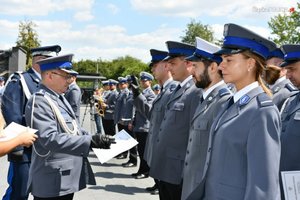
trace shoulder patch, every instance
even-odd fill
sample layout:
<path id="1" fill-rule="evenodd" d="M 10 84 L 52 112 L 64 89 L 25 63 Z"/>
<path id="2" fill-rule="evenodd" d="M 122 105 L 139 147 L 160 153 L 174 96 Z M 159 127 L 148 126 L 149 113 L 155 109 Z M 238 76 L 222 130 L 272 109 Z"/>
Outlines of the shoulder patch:
<path id="1" fill-rule="evenodd" d="M 269 106 L 275 105 L 274 104 L 271 98 L 265 93 L 262 93 L 258 95 L 257 100 L 260 107 L 264 107 Z"/>
<path id="2" fill-rule="evenodd" d="M 226 95 L 230 95 L 231 93 L 229 89 L 227 88 L 223 88 L 218 91 L 220 97 L 222 97 Z"/>
<path id="3" fill-rule="evenodd" d="M 288 90 L 292 92 L 293 91 L 297 91 L 298 90 L 293 84 L 289 83 L 288 82 L 285 86 Z"/>
<path id="4" fill-rule="evenodd" d="M 248 104 L 250 100 L 250 98 L 247 94 L 243 96 L 239 99 L 239 104 L 240 106 Z"/>

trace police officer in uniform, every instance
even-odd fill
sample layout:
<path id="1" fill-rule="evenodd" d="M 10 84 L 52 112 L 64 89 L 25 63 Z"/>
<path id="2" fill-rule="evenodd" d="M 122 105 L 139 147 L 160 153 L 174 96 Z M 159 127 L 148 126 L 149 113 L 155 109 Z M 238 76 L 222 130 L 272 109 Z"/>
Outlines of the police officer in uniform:
<path id="1" fill-rule="evenodd" d="M 141 88 L 143 89 L 141 93 L 140 94 L 139 89 L 137 86 L 137 80 L 135 80 L 132 84 L 133 100 L 133 104 L 136 108 L 138 103 L 134 100 L 139 96 L 143 96 L 144 101 L 143 102 L 144 107 L 139 107 L 142 109 L 136 109 L 135 112 L 133 122 L 133 132 L 134 132 L 138 142 L 139 142 L 138 146 L 138 151 L 140 159 L 140 164 L 139 168 L 137 172 L 132 174 L 136 179 L 145 178 L 149 176 L 149 167 L 146 162 L 144 158 L 144 152 L 148 133 L 150 124 L 149 120 L 146 115 L 147 111 L 144 109 L 151 107 L 152 104 L 156 96 L 151 87 L 151 84 L 154 78 L 150 73 L 144 71 L 140 73 L 140 80 Z"/>
<path id="2" fill-rule="evenodd" d="M 300 131 L 299 133 L 300 125 L 300 92 L 291 96 L 283 110 L 281 118 L 282 118 L 281 146 L 280 171 L 296 171 L 300 170 L 300 161 L 299 157 L 300 145 Z M 287 77 L 299 90 L 300 86 L 300 45 L 283 45 L 282 49 L 285 55 L 284 61 L 280 66 L 287 69 Z M 284 200 L 284 192 L 281 184 L 281 190 L 282 200 Z"/>
<path id="3" fill-rule="evenodd" d="M 186 149 L 187 148 L 190 122 L 203 92 L 200 89 L 196 88 L 192 77 L 192 62 L 186 60 L 185 58 L 193 54 L 195 50 L 194 46 L 188 44 L 172 41 L 168 41 L 166 42 L 168 49 L 168 57 L 164 58 L 169 61 L 169 67 L 174 80 L 180 82 L 173 92 L 165 106 L 165 113 L 159 129 L 154 130 L 158 132 L 154 142 L 153 140 L 152 155 L 150 165 L 150 176 L 159 180 L 159 195 L 161 200 L 166 199 L 171 200 L 176 199 L 180 199 L 182 187 L 182 177 L 183 167 L 182 163 L 184 162 Z"/>
<path id="4" fill-rule="evenodd" d="M 150 167 L 151 163 L 153 148 L 153 144 L 156 139 L 157 133 L 164 116 L 165 112 L 165 106 L 172 92 L 177 86 L 177 82 L 174 81 L 170 72 L 168 62 L 164 59 L 168 56 L 168 52 L 154 49 L 150 49 L 150 53 L 152 58 L 150 64 L 151 70 L 154 77 L 158 82 L 161 86 L 161 93 L 159 93 L 155 99 L 152 104 L 145 104 L 145 98 L 143 95 L 139 95 L 135 100 L 136 109 L 143 110 L 150 121 L 150 125 L 144 152 L 144 159 Z M 148 191 L 152 194 L 158 194 L 159 180 L 155 179 L 154 178 L 155 182 L 154 186 L 145 188 Z M 145 109 L 148 105 L 149 107 Z"/>
<path id="5" fill-rule="evenodd" d="M 270 47 L 268 40 L 245 28 L 235 24 L 225 24 L 224 29 L 224 40 L 222 48 L 218 53 L 223 57 L 219 67 L 222 72 L 224 81 L 229 82 L 235 85 L 236 92 L 216 117 L 211 127 L 209 143 L 207 151 L 207 157 L 202 177 L 196 188 L 187 199 L 194 199 L 215 200 L 219 199 L 230 200 L 264 200 L 268 199 L 279 200 L 280 196 L 278 176 L 279 171 L 280 149 L 280 143 L 279 138 L 281 127 L 279 112 L 277 108 L 273 103 L 270 97 L 271 93 L 264 83 L 262 79 L 263 72 Z"/>
<path id="6" fill-rule="evenodd" d="M 57 45 L 52 46 L 48 46 L 36 48 L 31 49 L 32 61 L 32 67 L 28 71 L 24 72 L 15 72 L 10 78 L 6 86 L 2 99 L 2 103 L 1 107 L 4 118 L 7 124 L 14 122 L 26 126 L 24 115 L 24 111 L 27 101 L 30 97 L 37 89 L 39 85 L 41 78 L 39 65 L 36 62 L 39 60 L 52 56 L 52 53 L 58 53 L 61 51 L 61 47 Z M 8 159 L 10 162 L 7 179 L 9 186 L 2 200 L 12 200 L 14 199 L 19 200 L 28 199 L 28 193 L 26 192 L 31 156 L 31 148 L 22 147 L 18 147 L 8 154 Z"/>
<path id="7" fill-rule="evenodd" d="M 193 55 L 185 59 L 192 61 L 194 69 L 193 72 L 193 76 L 196 81 L 196 87 L 204 89 L 203 96 L 196 110 L 191 123 L 189 138 L 186 154 L 183 175 L 183 186 L 181 199 L 186 199 L 201 180 L 205 162 L 210 128 L 219 111 L 226 101 L 231 97 L 231 93 L 227 86 L 222 79 L 222 75 L 218 68 L 219 63 L 222 61 L 221 57 L 213 54 L 221 48 L 200 38 L 196 37 L 196 50 Z"/>
<path id="8" fill-rule="evenodd" d="M 105 134 L 110 135 L 115 135 L 116 132 L 115 127 L 114 120 L 114 116 L 116 100 L 118 95 L 118 91 L 116 89 L 116 85 L 119 83 L 115 80 L 111 79 L 109 79 L 110 92 L 107 95 L 104 100 L 105 105 L 104 103 L 105 109 L 104 116 L 102 119 L 103 126 Z"/>
<path id="9" fill-rule="evenodd" d="M 272 99 L 274 103 L 278 108 L 280 111 L 283 104 L 286 100 L 288 98 L 294 94 L 298 91 L 296 87 L 291 83 L 289 79 L 286 78 L 286 72 L 287 70 L 283 67 L 279 67 L 282 62 L 284 57 L 283 53 L 280 48 L 275 47 L 275 49 L 270 52 L 267 61 L 267 66 L 266 75 L 265 79 L 268 84 L 270 84 L 270 88 L 273 94 Z M 272 79 L 272 77 L 275 77 L 274 73 L 278 73 L 278 78 L 275 78 L 273 82 L 269 83 L 268 79 Z"/>
<path id="10" fill-rule="evenodd" d="M 74 71 L 72 73 L 71 71 L 72 78 L 72 82 L 69 86 L 67 91 L 65 93 L 65 98 L 67 99 L 71 106 L 75 114 L 78 121 L 80 120 L 80 111 L 81 99 L 82 95 L 81 94 L 81 90 L 79 86 L 78 86 L 76 82 L 76 78 L 78 74 L 78 72 Z"/>
<path id="11" fill-rule="evenodd" d="M 38 130 L 37 134 L 38 138 L 33 147 L 32 157 L 32 161 L 29 174 L 28 187 L 34 197 L 34 200 L 42 200 L 46 199 L 57 200 L 62 199 L 66 200 L 73 199 L 74 193 L 86 187 L 86 184 L 96 184 L 93 173 L 89 164 L 87 157 L 91 148 L 109 148 L 113 139 L 108 136 L 100 135 L 91 135 L 80 128 L 74 112 L 70 105 L 63 95 L 72 81 L 72 60 L 73 54 L 61 56 L 40 60 L 39 63 L 41 71 L 42 81 L 38 91 L 29 99 L 25 109 L 25 113 L 26 123 L 33 128 Z"/>
<path id="12" fill-rule="evenodd" d="M 131 135 L 132 135 L 132 131 L 128 129 L 128 125 L 132 120 L 133 116 L 133 112 L 132 93 L 128 88 L 128 79 L 125 77 L 118 77 L 120 91 L 118 96 L 116 102 L 114 117 L 114 123 L 117 124 L 119 132 L 120 131 L 124 129 L 124 130 Z M 134 154 L 130 154 L 129 158 L 129 162 L 136 166 L 137 162 L 137 157 L 136 150 Z M 127 156 L 128 152 L 126 151 L 117 156 L 117 159 L 123 159 L 127 158 Z"/>

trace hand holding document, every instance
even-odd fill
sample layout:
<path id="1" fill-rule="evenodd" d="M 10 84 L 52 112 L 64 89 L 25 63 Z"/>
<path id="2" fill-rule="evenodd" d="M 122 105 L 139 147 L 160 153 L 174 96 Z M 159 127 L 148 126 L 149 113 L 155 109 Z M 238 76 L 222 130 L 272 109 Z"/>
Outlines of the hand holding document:
<path id="1" fill-rule="evenodd" d="M 116 144 L 111 144 L 110 149 L 103 149 L 93 148 L 93 150 L 100 162 L 102 164 L 113 158 L 121 153 L 130 149 L 138 144 L 138 142 L 129 135 L 125 130 L 122 130 L 119 132 L 114 136 Z"/>
<path id="2" fill-rule="evenodd" d="M 282 182 L 284 191 L 285 200 L 300 200 L 300 171 L 282 171 L 281 174 L 282 178 Z"/>
<path id="3" fill-rule="evenodd" d="M 37 130 L 18 124 L 14 122 L 12 122 L 3 130 L 1 130 L 0 135 L 0 141 L 7 141 L 16 137 L 21 134 L 25 132 L 33 133 L 37 132 Z"/>

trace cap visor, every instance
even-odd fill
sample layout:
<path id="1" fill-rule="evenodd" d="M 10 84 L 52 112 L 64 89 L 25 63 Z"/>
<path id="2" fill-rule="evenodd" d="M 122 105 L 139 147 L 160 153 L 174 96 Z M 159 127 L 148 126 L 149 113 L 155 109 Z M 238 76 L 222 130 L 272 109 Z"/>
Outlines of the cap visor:
<path id="1" fill-rule="evenodd" d="M 69 74 L 76 76 L 78 75 L 78 72 L 75 71 L 71 69 L 67 69 L 61 68 L 60 70 L 64 71 Z"/>
<path id="2" fill-rule="evenodd" d="M 291 60 L 289 61 L 283 61 L 280 65 L 280 67 L 285 67 L 298 61 L 300 60 Z"/>
<path id="3" fill-rule="evenodd" d="M 202 61 L 202 58 L 199 57 L 194 55 L 190 55 L 192 56 L 185 57 L 185 61 L 186 60 L 194 62 L 198 62 Z"/>
<path id="4" fill-rule="evenodd" d="M 239 49 L 233 49 L 227 48 L 223 48 L 213 54 L 218 55 L 219 55 L 226 54 L 224 55 L 236 54 L 241 52 L 245 50 Z"/>

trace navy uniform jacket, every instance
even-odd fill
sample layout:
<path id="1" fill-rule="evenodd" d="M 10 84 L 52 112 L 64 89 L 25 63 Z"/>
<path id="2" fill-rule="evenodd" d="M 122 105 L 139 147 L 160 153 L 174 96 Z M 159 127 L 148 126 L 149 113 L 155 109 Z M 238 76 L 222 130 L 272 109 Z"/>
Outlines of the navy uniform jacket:
<path id="1" fill-rule="evenodd" d="M 65 98 L 67 99 L 71 106 L 74 112 L 77 119 L 80 120 L 80 113 L 81 95 L 81 90 L 77 84 L 75 83 L 77 82 L 72 82 L 74 83 L 70 84 L 68 89 L 65 93 Z"/>
<path id="2" fill-rule="evenodd" d="M 112 90 L 114 91 L 110 91 L 105 98 L 104 101 L 107 105 L 107 106 L 105 110 L 104 119 L 109 120 L 114 120 L 114 116 L 116 100 L 118 96 L 118 91 L 116 90 Z"/>
<path id="3" fill-rule="evenodd" d="M 176 92 L 175 89 L 166 105 L 165 114 L 158 132 L 156 139 L 153 143 L 153 149 L 150 170 L 150 176 L 151 176 L 162 181 L 174 184 L 179 184 L 182 180 L 183 167 L 188 141 L 190 122 L 199 103 L 203 91 L 197 88 L 191 78 L 187 83 Z"/>
<path id="4" fill-rule="evenodd" d="M 173 90 L 177 87 L 177 82 L 171 80 L 157 96 L 153 102 L 152 104 L 148 104 L 142 103 L 146 101 L 144 96 L 143 95 L 139 95 L 135 100 L 136 104 L 136 109 L 139 110 L 144 110 L 147 117 L 150 121 L 150 126 L 147 138 L 145 147 L 144 158 L 150 167 L 152 157 L 153 147 L 153 143 L 155 140 L 157 136 L 158 132 L 157 130 L 159 129 L 165 113 L 165 106 L 169 99 L 171 95 Z"/>
<path id="5" fill-rule="evenodd" d="M 226 83 L 223 83 L 212 90 L 201 104 L 197 108 L 192 120 L 190 129 L 188 146 L 186 151 L 185 164 L 183 174 L 183 180 L 182 199 L 186 199 L 189 195 L 195 188 L 201 182 L 206 158 L 206 154 L 208 145 L 209 138 L 209 134 L 211 126 L 218 113 L 226 101 L 231 97 L 231 93 L 227 87 Z"/>
<path id="6" fill-rule="evenodd" d="M 14 122 L 26 126 L 25 117 L 24 119 L 25 106 L 27 102 L 27 98 L 23 92 L 23 89 L 21 83 L 19 74 L 15 73 L 12 77 L 10 82 L 6 86 L 2 99 L 2 103 L 1 107 L 4 118 L 7 124 Z M 8 154 L 8 161 L 17 161 L 26 162 L 30 161 L 31 155 L 31 148 L 21 147 L 17 147 L 12 153 Z M 27 86 L 31 94 L 37 91 L 40 81 L 39 77 L 35 73 L 31 68 L 26 72 L 22 73 L 23 76 L 27 84 Z"/>
<path id="7" fill-rule="evenodd" d="M 281 152 L 280 171 L 287 171 L 300 170 L 300 159 L 299 155 L 300 149 L 300 94 L 298 91 L 298 93 L 290 97 L 289 101 L 282 114 L 282 122 L 281 143 L 282 147 Z"/>
<path id="8" fill-rule="evenodd" d="M 144 96 L 143 101 L 144 102 L 140 102 L 135 99 L 133 99 L 133 104 L 135 107 L 139 106 L 140 109 L 136 109 L 135 112 L 134 120 L 133 125 L 134 123 L 133 131 L 136 132 L 147 132 L 149 131 L 150 123 L 148 119 L 147 114 L 149 112 L 149 108 L 150 108 L 156 96 L 151 87 L 147 87 L 149 88 L 144 89 L 141 94 L 138 95 L 140 96 Z M 142 103 L 144 106 L 136 105 L 140 103 Z M 147 104 L 147 106 L 144 105 Z"/>
<path id="9" fill-rule="evenodd" d="M 114 123 L 117 124 L 119 123 L 123 125 L 128 125 L 129 122 L 131 122 L 133 115 L 133 111 L 132 94 L 127 87 L 126 89 L 125 89 L 121 91 L 120 92 L 116 100 L 114 116 Z"/>
<path id="10" fill-rule="evenodd" d="M 41 85 L 40 90 L 35 94 L 34 105 L 33 104 L 33 97 L 28 102 L 25 112 L 27 125 L 32 123 L 32 128 L 37 129 L 38 138 L 34 145 L 28 183 L 29 191 L 35 196 L 47 198 L 48 197 L 54 197 L 66 195 L 77 191 L 86 187 L 86 179 L 84 171 L 85 167 L 83 166 L 84 160 L 89 154 L 91 140 L 91 136 L 85 132 L 82 132 L 78 127 L 78 133 L 73 135 L 66 133 L 58 122 L 54 113 L 45 97 L 47 95 L 59 109 L 67 125 L 71 129 L 73 129 L 72 121 L 77 122 L 73 110 L 65 98 L 63 102 L 54 92 L 43 85 Z"/>
<path id="11" fill-rule="evenodd" d="M 273 98 L 272 99 L 274 103 L 278 108 L 280 110 L 285 100 L 298 91 L 296 87 L 291 83 L 289 79 L 286 79 L 282 81 L 274 84 L 271 88 L 273 94 Z"/>
<path id="12" fill-rule="evenodd" d="M 204 192 L 203 187 L 205 181 L 205 200 L 215 200 L 219 199 L 228 200 L 279 200 L 280 196 L 278 175 L 279 171 L 280 149 L 280 141 L 279 137 L 281 128 L 281 123 L 278 109 L 264 92 L 260 86 L 250 91 L 228 109 L 226 104 L 212 125 L 208 149 L 206 162 L 203 174 L 202 182 L 193 192 L 188 199 L 200 199 Z"/>

